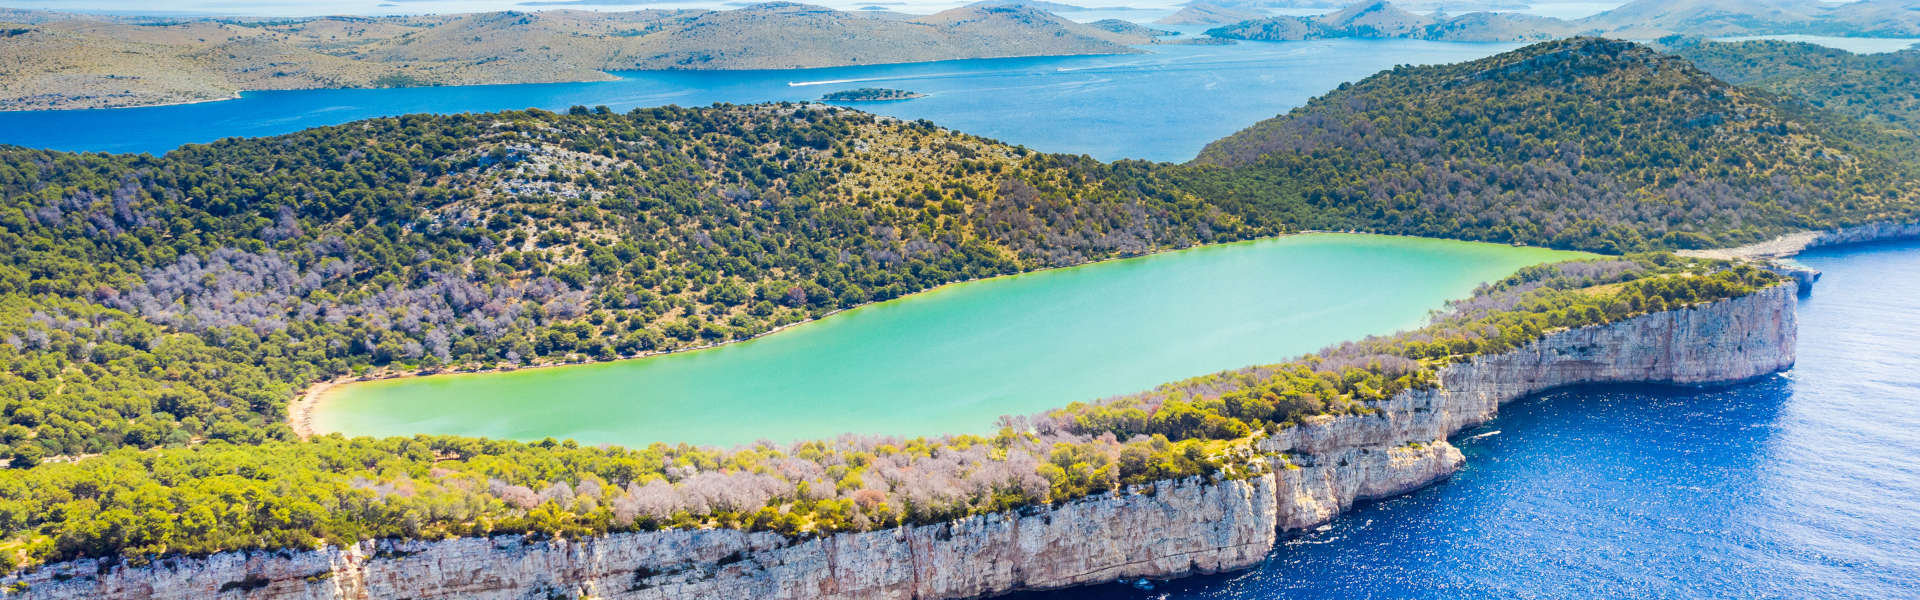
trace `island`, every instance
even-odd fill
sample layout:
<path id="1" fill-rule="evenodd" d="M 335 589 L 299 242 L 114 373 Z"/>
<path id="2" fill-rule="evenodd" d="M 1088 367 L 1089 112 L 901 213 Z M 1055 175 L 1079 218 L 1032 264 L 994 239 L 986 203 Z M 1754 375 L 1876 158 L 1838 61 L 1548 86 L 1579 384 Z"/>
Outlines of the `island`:
<path id="1" fill-rule="evenodd" d="M 909 91 L 895 89 L 868 87 L 833 92 L 822 96 L 821 101 L 826 102 L 874 102 L 907 100 L 926 97 L 925 94 Z"/>
<path id="2" fill-rule="evenodd" d="M 1206 32 L 1214 37 L 1256 41 L 1283 41 L 1344 38 L 1379 39 L 1420 39 L 1446 41 L 1540 41 L 1580 34 L 1632 39 L 1650 39 L 1668 35 L 1727 36 L 1803 33 L 1843 36 L 1910 37 L 1920 34 L 1920 11 L 1913 11 L 1897 0 L 1868 0 L 1840 5 L 1807 0 L 1784 0 L 1777 2 L 1724 2 L 1716 0 L 1634 0 L 1612 10 L 1579 19 L 1563 19 L 1510 12 L 1473 11 L 1452 16 L 1439 12 L 1419 14 L 1384 0 L 1364 0 L 1320 16 L 1276 16 L 1239 19 Z M 1202 7 L 1219 12 L 1223 7 L 1192 3 L 1176 17 Z"/>
<path id="3" fill-rule="evenodd" d="M 1117 32 L 1068 20 L 1043 10 L 1019 4 L 960 7 L 926 16 L 840 10 L 787 2 L 770 2 L 729 10 L 653 9 L 618 12 L 553 10 L 382 17 L 247 18 L 119 16 L 0 8 L 0 53 L 8 62 L 0 72 L 0 110 L 105 108 L 224 100 L 250 90 L 501 84 L 612 80 L 612 71 L 778 69 L 880 64 L 973 58 L 1136 53 L 1152 36 Z"/>

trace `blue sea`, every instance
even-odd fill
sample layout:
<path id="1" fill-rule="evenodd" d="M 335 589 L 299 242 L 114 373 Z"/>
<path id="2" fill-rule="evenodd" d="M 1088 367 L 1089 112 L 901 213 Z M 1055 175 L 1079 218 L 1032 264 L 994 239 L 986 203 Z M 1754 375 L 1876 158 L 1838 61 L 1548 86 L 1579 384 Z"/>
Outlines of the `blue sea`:
<path id="1" fill-rule="evenodd" d="M 848 104 L 863 110 L 908 119 L 928 119 L 940 125 L 1044 151 L 1085 154 L 1105 160 L 1128 158 L 1167 161 L 1190 160 L 1206 143 L 1297 106 L 1340 85 L 1401 64 L 1433 64 L 1476 59 L 1519 47 L 1515 44 L 1429 42 L 1412 40 L 1330 40 L 1209 46 L 1148 46 L 1145 54 L 967 60 L 802 70 L 621 72 L 615 82 L 380 89 L 245 92 L 240 99 L 171 106 L 94 110 L 0 112 L 0 144 L 82 151 L 163 153 L 180 145 L 234 136 L 262 136 L 380 116 L 427 112 L 440 113 L 604 105 L 622 111 L 637 107 L 816 100 L 830 92 L 863 87 L 886 87 L 924 93 L 928 97 L 894 102 Z"/>
<path id="2" fill-rule="evenodd" d="M 1510 403 L 1498 419 L 1455 439 L 1468 459 L 1468 467 L 1444 483 L 1401 497 L 1363 505 L 1320 530 L 1288 541 L 1251 572 L 1159 583 L 1151 592 L 1118 585 L 1025 596 L 1025 600 L 1096 598 L 1239 599 L 1304 598 L 1920 598 L 1920 344 L 1920 244 L 1906 243 L 1818 251 L 1799 260 L 1827 273 L 1800 308 L 1799 363 L 1790 372 L 1755 383 L 1707 390 L 1623 386 L 1574 389 Z"/>

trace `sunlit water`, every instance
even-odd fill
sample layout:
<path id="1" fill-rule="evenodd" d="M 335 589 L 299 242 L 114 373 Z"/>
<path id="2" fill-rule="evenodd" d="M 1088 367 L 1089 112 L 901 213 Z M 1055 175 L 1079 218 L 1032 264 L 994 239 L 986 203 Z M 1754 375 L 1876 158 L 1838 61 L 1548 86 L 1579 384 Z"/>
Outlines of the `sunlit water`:
<path id="1" fill-rule="evenodd" d="M 506 373 L 401 379 L 352 385 L 336 391 L 315 418 L 321 430 L 372 435 L 457 434 L 516 439 L 573 438 L 585 443 L 640 445 L 656 441 L 725 444 L 832 437 L 845 432 L 910 435 L 991 431 L 996 418 L 1147 389 L 1164 382 L 1248 365 L 1279 362 L 1339 341 L 1416 326 L 1447 299 L 1465 297 L 1478 283 L 1506 276 L 1522 266 L 1581 255 L 1533 248 L 1397 237 L 1319 234 L 1226 245 L 956 285 L 850 311 L 743 344 L 637 360 Z"/>
<path id="2" fill-rule="evenodd" d="M 1786 375 L 1736 387 L 1702 391 L 1639 387 L 1593 388 L 1567 391 L 1509 404 L 1498 419 L 1457 439 L 1469 466 L 1448 482 L 1406 496 L 1360 507 L 1319 532 L 1288 542 L 1253 572 L 1164 583 L 1151 593 L 1115 585 L 1026 598 L 1030 600 L 1132 597 L 1181 599 L 1356 598 L 1913 598 L 1920 595 L 1920 345 L 1920 245 L 1904 244 L 1819 252 L 1801 260 L 1827 274 L 1800 308 L 1799 364 Z"/>
<path id="3" fill-rule="evenodd" d="M 815 100 L 827 93 L 861 87 L 888 87 L 924 93 L 929 97 L 895 102 L 851 104 L 863 110 L 910 119 L 928 119 L 940 125 L 1049 152 L 1087 154 L 1104 159 L 1133 158 L 1168 161 L 1189 160 L 1208 142 L 1285 111 L 1331 89 L 1401 63 L 1424 64 L 1471 60 L 1518 47 L 1514 44 L 1447 43 L 1404 40 L 1331 40 L 1302 42 L 1244 43 L 1227 46 L 1155 46 L 1138 55 L 989 59 L 803 70 L 623 72 L 618 82 L 379 89 L 247 92 L 235 100 L 183 105 L 102 110 L 0 112 L 0 143 L 78 151 L 161 152 L 186 144 L 233 136 L 262 136 L 386 115 L 605 105 L 622 111 L 636 107 Z"/>

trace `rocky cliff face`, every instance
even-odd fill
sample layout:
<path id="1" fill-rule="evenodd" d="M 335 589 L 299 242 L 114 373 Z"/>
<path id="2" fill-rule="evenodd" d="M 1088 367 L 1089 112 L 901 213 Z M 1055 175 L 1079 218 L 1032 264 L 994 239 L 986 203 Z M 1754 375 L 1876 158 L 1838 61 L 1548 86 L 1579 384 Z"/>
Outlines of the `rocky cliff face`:
<path id="1" fill-rule="evenodd" d="M 1060 507 L 973 517 L 948 523 L 804 540 L 735 530 L 666 531 L 608 535 L 577 541 L 535 541 L 516 536 L 428 541 L 382 541 L 308 552 L 228 553 L 202 559 L 167 560 L 137 569 L 85 560 L 53 565 L 23 577 L 29 598 L 142 598 L 192 600 L 211 598 L 329 599 L 338 598 L 489 599 L 555 598 L 720 599 L 794 600 L 815 598 L 882 599 L 971 598 L 1020 589 L 1049 589 L 1139 577 L 1165 577 L 1240 569 L 1258 563 L 1276 542 L 1274 478 L 1270 473 L 1242 480 L 1165 482 L 1069 503 Z"/>
<path id="2" fill-rule="evenodd" d="M 8 577 L 1 584 L 25 584 L 27 598 L 272 598 L 629 598 L 634 599 L 973 598 L 1026 589 L 1049 589 L 1132 578 L 1168 578 L 1255 566 L 1276 545 L 1277 532 L 1322 524 L 1360 500 L 1402 494 L 1448 476 L 1465 462 L 1447 436 L 1492 418 L 1501 404 L 1554 388 L 1588 383 L 1633 382 L 1712 384 L 1756 378 L 1793 365 L 1795 340 L 1794 289 L 1782 284 L 1742 298 L 1553 334 L 1515 351 L 1445 368 L 1438 388 L 1400 393 L 1369 416 L 1323 416 L 1257 441 L 1271 469 L 1247 479 L 1171 481 L 1048 507 L 964 519 L 942 524 L 804 539 L 728 530 L 670 531 L 607 535 L 580 541 L 539 541 L 516 536 L 435 541 L 380 541 L 312 551 L 232 553 L 132 567 L 82 559 Z"/>
<path id="3" fill-rule="evenodd" d="M 1743 381 L 1777 372 L 1793 365 L 1797 331 L 1794 286 L 1776 285 L 1749 296 L 1696 307 L 1641 316 L 1616 323 L 1556 333 L 1508 353 L 1480 357 L 1442 369 L 1439 388 L 1404 392 L 1379 405 L 1380 413 L 1363 416 L 1320 416 L 1259 441 L 1258 447 L 1282 463 L 1278 482 L 1280 522 L 1284 528 L 1304 528 L 1322 523 L 1359 501 L 1404 493 L 1450 475 L 1465 462 L 1446 437 L 1494 418 L 1501 404 L 1557 388 L 1585 384 L 1636 382 L 1697 385 Z"/>

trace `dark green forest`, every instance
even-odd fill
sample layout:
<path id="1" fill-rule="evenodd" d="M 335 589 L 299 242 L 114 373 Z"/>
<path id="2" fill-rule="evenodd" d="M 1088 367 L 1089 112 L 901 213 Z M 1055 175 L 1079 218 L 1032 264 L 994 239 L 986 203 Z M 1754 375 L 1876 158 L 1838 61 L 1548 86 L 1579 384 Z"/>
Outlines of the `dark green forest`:
<path id="1" fill-rule="evenodd" d="M 1582 38 L 1538 44 L 1490 58 L 1452 65 L 1397 68 L 1342 87 L 1299 108 L 1210 144 L 1180 177 L 1180 188 L 1225 205 L 1284 200 L 1298 204 L 1285 213 L 1289 222 L 1317 228 L 1342 228 L 1613 252 L 1740 245 L 1790 232 L 1883 220 L 1911 220 L 1915 206 L 1907 154 L 1896 158 L 1852 135 L 1835 135 L 1830 120 L 1812 118 L 1774 101 L 1772 95 L 1727 85 L 1679 58 L 1628 42 Z"/>
<path id="2" fill-rule="evenodd" d="M 1247 438 L 1315 414 L 1364 412 L 1396 391 L 1431 385 L 1434 369 L 1465 356 L 1508 349 L 1551 331 L 1737 296 L 1778 281 L 1751 267 L 1651 254 L 1531 269 L 1454 306 L 1421 331 L 1342 346 L 1297 362 L 1220 374 L 1109 402 L 1009 420 L 999 434 L 906 440 L 875 437 L 727 450 L 661 445 L 636 450 L 447 437 L 300 440 L 286 423 L 289 402 L 314 383 L 342 377 L 606 360 L 743 339 L 793 322 L 962 280 L 1313 229 L 1363 230 L 1621 253 L 1740 244 L 1795 230 L 1913 217 L 1915 189 L 1902 158 L 1851 132 L 1847 115 L 1720 82 L 1680 59 L 1628 43 L 1583 39 L 1548 43 L 1461 65 L 1398 68 L 1347 86 L 1212 145 L 1189 165 L 1044 154 L 914 122 L 807 104 L 405 116 L 185 147 L 162 156 L 87 154 L 0 147 L 0 461 L 0 558 L 12 565 L 87 556 L 149 557 L 358 540 L 525 532 L 559 536 L 662 527 L 737 527 L 813 535 L 1010 509 L 1187 475 L 1245 476 Z"/>
<path id="3" fill-rule="evenodd" d="M 1911 129 L 1920 122 L 1920 48 L 1880 54 L 1859 54 L 1809 43 L 1762 40 L 1722 43 L 1675 40 L 1674 53 L 1722 81 L 1803 101 L 1814 107 L 1865 121 L 1870 124 Z"/>

